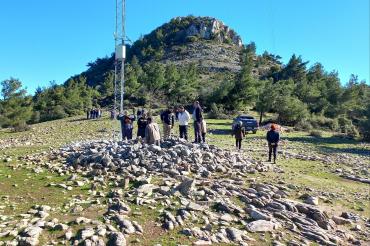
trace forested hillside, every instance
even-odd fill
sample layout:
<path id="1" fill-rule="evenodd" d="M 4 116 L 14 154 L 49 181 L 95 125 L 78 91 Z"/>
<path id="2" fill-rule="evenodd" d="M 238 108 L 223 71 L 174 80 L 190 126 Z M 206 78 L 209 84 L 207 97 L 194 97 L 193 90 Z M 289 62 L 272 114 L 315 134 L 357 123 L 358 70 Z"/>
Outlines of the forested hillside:
<path id="1" fill-rule="evenodd" d="M 308 68 L 308 61 L 297 55 L 292 55 L 287 64 L 283 64 L 280 56 L 266 52 L 257 55 L 255 43 L 243 45 L 239 35 L 220 21 L 207 17 L 175 18 L 137 41 L 128 47 L 128 59 L 126 65 L 126 84 L 125 105 L 131 106 L 160 107 L 167 105 L 189 105 L 195 99 L 199 100 L 213 117 L 224 117 L 231 113 L 253 109 L 260 113 L 260 122 L 264 121 L 264 115 L 269 112 L 277 116 L 273 120 L 282 124 L 294 126 L 304 130 L 319 128 L 337 131 L 352 137 L 370 138 L 370 86 L 353 75 L 348 81 L 340 81 L 336 71 L 328 71 L 318 62 Z M 12 127 L 17 130 L 25 129 L 27 124 L 56 119 L 79 114 L 92 107 L 111 107 L 113 98 L 114 58 L 110 55 L 88 63 L 88 69 L 80 74 L 72 77 L 62 85 L 52 84 L 46 88 L 39 88 L 33 96 L 27 96 L 19 80 L 11 78 L 2 82 L 2 98 L 0 102 L 0 127 Z"/>

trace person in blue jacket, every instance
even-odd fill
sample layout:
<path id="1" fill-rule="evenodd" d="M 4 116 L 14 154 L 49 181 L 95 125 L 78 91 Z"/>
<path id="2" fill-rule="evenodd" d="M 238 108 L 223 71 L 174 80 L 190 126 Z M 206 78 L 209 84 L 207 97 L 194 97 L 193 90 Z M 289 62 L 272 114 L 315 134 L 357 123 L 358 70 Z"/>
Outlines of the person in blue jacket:
<path id="1" fill-rule="evenodd" d="M 269 157 L 268 161 L 271 162 L 271 159 L 273 153 L 273 163 L 276 164 L 277 152 L 278 142 L 279 144 L 280 139 L 280 135 L 277 128 L 278 128 L 277 125 L 273 124 L 272 123 L 271 128 L 267 133 L 266 138 L 268 142 L 269 150 Z"/>

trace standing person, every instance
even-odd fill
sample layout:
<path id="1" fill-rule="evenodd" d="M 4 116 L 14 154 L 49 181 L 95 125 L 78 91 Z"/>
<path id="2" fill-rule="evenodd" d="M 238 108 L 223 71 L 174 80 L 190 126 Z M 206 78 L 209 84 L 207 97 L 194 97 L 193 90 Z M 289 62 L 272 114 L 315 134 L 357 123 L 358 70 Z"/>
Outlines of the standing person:
<path id="1" fill-rule="evenodd" d="M 137 108 L 136 115 L 137 115 L 137 119 L 139 119 L 142 115 L 142 110 L 138 109 Z"/>
<path id="2" fill-rule="evenodd" d="M 181 108 L 183 108 L 183 106 L 179 106 L 181 107 L 176 108 L 175 115 L 175 119 L 178 120 L 179 120 L 179 115 L 181 112 Z"/>
<path id="3" fill-rule="evenodd" d="M 137 123 L 138 127 L 137 134 L 137 138 L 139 138 L 144 139 L 145 137 L 146 128 L 148 124 L 147 117 L 147 115 L 144 111 L 144 114 L 143 112 L 139 118 L 138 117 Z"/>
<path id="4" fill-rule="evenodd" d="M 94 115 L 94 111 L 92 107 L 90 110 L 90 119 L 93 119 Z"/>
<path id="5" fill-rule="evenodd" d="M 200 143 L 202 139 L 201 129 L 201 125 L 203 118 L 202 114 L 202 110 L 200 106 L 199 101 L 195 101 L 197 102 L 194 102 L 193 118 L 194 122 L 194 127 L 195 143 Z"/>
<path id="6" fill-rule="evenodd" d="M 236 144 L 236 148 L 239 150 L 241 150 L 242 140 L 245 136 L 245 127 L 244 129 L 242 121 L 238 121 L 236 125 L 234 125 L 233 130 L 232 136 L 233 135 L 235 136 Z"/>
<path id="7" fill-rule="evenodd" d="M 93 110 L 93 119 L 96 119 L 97 117 L 97 110 L 95 107 Z"/>
<path id="8" fill-rule="evenodd" d="M 110 111 L 110 116 L 111 120 L 114 120 L 116 117 L 116 111 L 117 110 L 113 109 Z"/>
<path id="9" fill-rule="evenodd" d="M 87 109 L 86 112 L 86 116 L 88 121 L 90 118 L 90 109 Z"/>
<path id="10" fill-rule="evenodd" d="M 277 150 L 278 144 L 280 140 L 280 136 L 277 130 L 277 125 L 273 124 L 271 124 L 271 128 L 267 133 L 266 138 L 268 142 L 269 152 L 269 157 L 268 161 L 271 162 L 271 156 L 273 152 L 273 159 L 274 157 L 273 163 L 276 164 L 277 152 Z"/>
<path id="11" fill-rule="evenodd" d="M 161 137 L 160 134 L 160 130 L 158 124 L 154 122 L 153 118 L 149 117 L 147 119 L 147 124 L 145 132 L 145 142 L 148 144 L 154 144 L 160 146 L 160 141 Z"/>
<path id="12" fill-rule="evenodd" d="M 171 135 L 171 129 L 173 128 L 174 124 L 174 116 L 170 107 L 168 107 L 165 111 L 161 113 L 160 117 L 163 124 L 163 137 L 164 139 L 168 139 Z"/>
<path id="13" fill-rule="evenodd" d="M 128 115 L 128 111 L 125 111 L 123 116 L 120 114 L 117 118 L 119 121 L 120 119 L 121 127 L 122 140 L 130 140 L 132 139 L 133 125 L 133 121 L 135 121 L 135 116 L 133 115 Z"/>
<path id="14" fill-rule="evenodd" d="M 207 130 L 206 121 L 203 119 L 202 118 L 201 125 L 201 135 L 203 143 L 207 142 L 206 141 L 206 136 Z"/>
<path id="15" fill-rule="evenodd" d="M 188 126 L 190 118 L 190 115 L 188 111 L 182 106 L 179 109 L 177 114 L 177 118 L 179 122 L 179 128 L 180 138 L 185 138 L 183 139 L 188 140 Z"/>

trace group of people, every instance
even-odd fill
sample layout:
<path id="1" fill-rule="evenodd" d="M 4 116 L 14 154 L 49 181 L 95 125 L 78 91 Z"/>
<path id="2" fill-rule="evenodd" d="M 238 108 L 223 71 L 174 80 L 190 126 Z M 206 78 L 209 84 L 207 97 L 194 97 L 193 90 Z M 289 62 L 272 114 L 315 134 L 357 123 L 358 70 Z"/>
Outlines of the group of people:
<path id="1" fill-rule="evenodd" d="M 275 124 L 271 124 L 270 129 L 267 133 L 266 135 L 266 139 L 268 143 L 269 152 L 268 153 L 268 161 L 271 162 L 273 156 L 273 163 L 276 164 L 277 152 L 278 142 L 279 144 L 280 139 L 280 135 L 278 131 L 278 126 Z M 239 121 L 238 123 L 233 126 L 232 135 L 233 136 L 235 136 L 236 148 L 240 151 L 242 147 L 242 141 L 246 135 L 246 132 L 244 127 L 243 126 L 243 122 Z"/>
<path id="2" fill-rule="evenodd" d="M 193 143 L 205 143 L 206 139 L 207 127 L 206 122 L 203 116 L 203 111 L 198 100 L 193 105 L 193 110 L 191 115 L 183 105 L 175 109 L 169 107 L 160 114 L 160 119 L 163 125 L 163 135 L 161 138 L 161 133 L 159 125 L 155 121 L 153 117 L 149 116 L 147 112 L 143 109 L 137 110 L 136 115 L 134 110 L 132 115 L 129 115 L 128 110 L 116 117 L 115 112 L 111 111 L 111 118 L 120 120 L 121 125 L 122 140 L 129 140 L 133 139 L 134 122 L 137 121 L 137 138 L 148 144 L 160 145 L 160 141 L 170 138 L 176 121 L 178 121 L 180 138 L 184 139 L 188 142 L 188 129 L 191 121 L 193 121 L 195 139 Z M 277 125 L 271 124 L 270 130 L 267 133 L 266 137 L 269 148 L 269 160 L 271 162 L 273 156 L 273 163 L 276 163 L 277 153 L 277 149 L 280 138 Z M 242 141 L 246 135 L 246 132 L 241 121 L 233 126 L 232 136 L 235 136 L 236 149 L 241 150 L 242 146 Z"/>
<path id="3" fill-rule="evenodd" d="M 129 140 L 133 139 L 133 123 L 137 120 L 138 129 L 137 132 L 137 138 L 143 141 L 148 144 L 160 145 L 160 141 L 161 139 L 159 127 L 157 123 L 155 123 L 153 118 L 148 116 L 147 112 L 144 111 L 137 115 L 133 114 L 129 115 L 128 111 L 125 111 L 123 115 L 119 115 L 117 118 L 121 124 L 121 128 L 122 140 Z"/>
<path id="4" fill-rule="evenodd" d="M 160 114 L 160 118 L 163 125 L 163 137 L 161 138 L 161 133 L 158 125 L 155 121 L 153 117 L 148 116 L 147 112 L 143 109 L 137 111 L 136 116 L 134 110 L 133 114 L 129 115 L 128 111 L 125 111 L 123 115 L 119 115 L 116 119 L 120 120 L 123 140 L 131 140 L 133 137 L 133 122 L 137 120 L 137 137 L 149 144 L 155 144 L 159 145 L 161 139 L 166 139 L 170 138 L 172 134 L 172 131 L 175 125 L 175 121 L 179 121 L 179 129 L 180 137 L 188 141 L 188 129 L 190 121 L 193 119 L 194 123 L 194 127 L 195 143 L 205 143 L 206 139 L 206 133 L 207 131 L 206 122 L 203 117 L 202 109 L 199 102 L 197 100 L 193 106 L 193 113 L 192 115 L 182 106 L 175 109 L 169 107 Z"/>
<path id="5" fill-rule="evenodd" d="M 182 139 L 188 140 L 188 129 L 190 121 L 193 120 L 195 141 L 193 142 L 197 143 L 206 142 L 206 138 L 207 128 L 205 119 L 203 118 L 202 109 L 198 101 L 196 101 L 193 106 L 193 111 L 192 115 L 186 110 L 184 106 L 181 106 L 174 110 L 170 107 L 161 113 L 160 117 L 163 124 L 163 133 L 164 139 L 169 138 L 172 134 L 172 130 L 175 124 L 175 118 L 179 123 L 179 134 Z"/>
<path id="6" fill-rule="evenodd" d="M 102 117 L 102 110 L 99 108 L 93 108 L 91 109 L 87 109 L 86 114 L 86 118 L 89 119 L 97 119 Z"/>

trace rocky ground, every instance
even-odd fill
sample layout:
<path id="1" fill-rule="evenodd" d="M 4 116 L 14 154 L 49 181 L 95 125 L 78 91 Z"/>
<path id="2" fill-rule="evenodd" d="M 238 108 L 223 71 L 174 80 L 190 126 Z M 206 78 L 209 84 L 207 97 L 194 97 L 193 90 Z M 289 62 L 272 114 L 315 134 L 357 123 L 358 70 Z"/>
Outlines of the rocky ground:
<path id="1" fill-rule="evenodd" d="M 286 133 L 284 137 L 277 166 L 266 162 L 264 132 L 249 136 L 245 142 L 244 151 L 238 152 L 232 148 L 233 140 L 228 136 L 229 122 L 209 120 L 210 131 L 208 144 L 197 145 L 174 139 L 162 143 L 161 147 L 143 145 L 138 142 L 125 143 L 110 140 L 112 122 L 107 120 L 85 121 L 71 119 L 51 123 L 50 129 L 45 123 L 35 126 L 33 132 L 21 134 L 0 133 L 0 157 L 3 161 L 0 166 L 0 245 L 203 245 L 367 245 L 370 232 L 369 210 L 369 181 L 370 150 L 369 145 L 330 137 L 319 139 L 312 138 L 303 133 Z M 61 134 L 60 129 L 71 129 Z"/>

